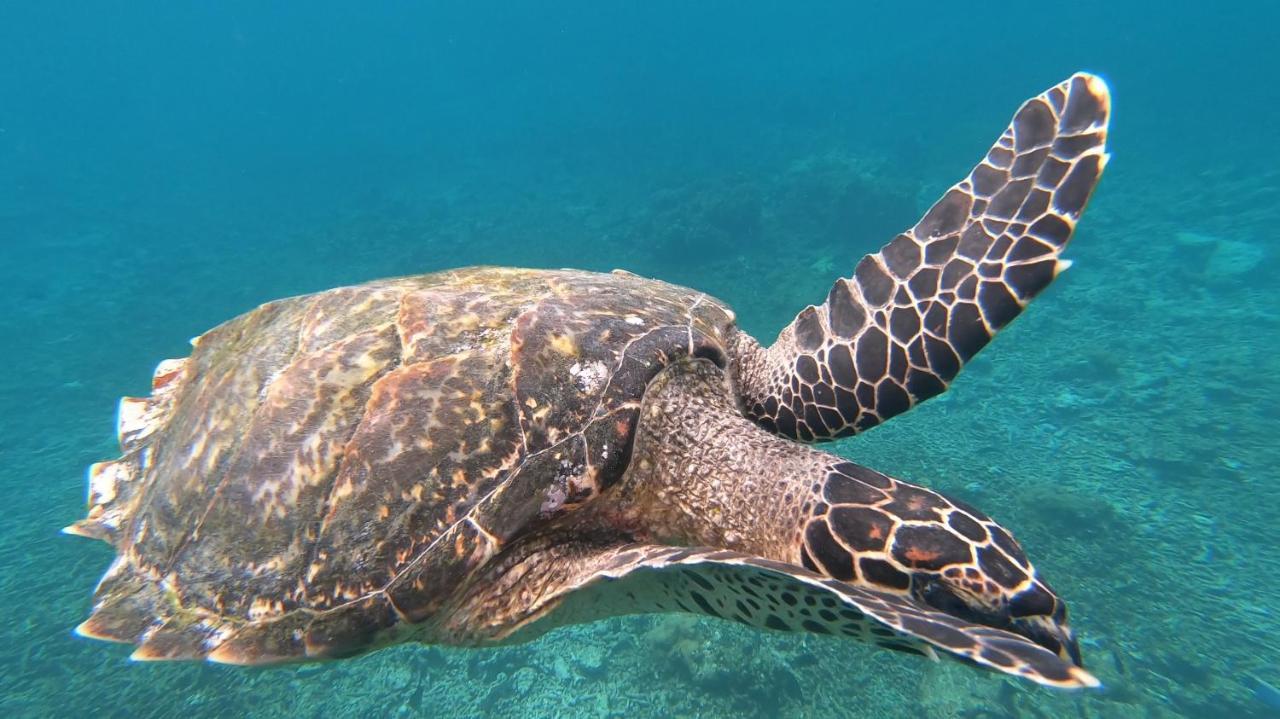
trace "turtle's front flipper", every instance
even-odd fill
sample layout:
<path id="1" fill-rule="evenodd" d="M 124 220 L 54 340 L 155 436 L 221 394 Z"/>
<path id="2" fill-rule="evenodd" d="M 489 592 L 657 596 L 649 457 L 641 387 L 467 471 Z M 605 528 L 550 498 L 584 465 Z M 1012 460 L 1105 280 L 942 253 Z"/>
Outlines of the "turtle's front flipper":
<path id="1" fill-rule="evenodd" d="M 455 605 L 438 629 L 444 639 L 466 644 L 511 643 L 531 639 L 556 627 L 620 615 L 661 612 L 701 613 L 765 629 L 808 632 L 870 641 L 883 647 L 933 657 L 935 647 L 956 658 L 1047 685 L 1065 688 L 1098 686 L 1096 678 L 1022 636 L 967 622 L 898 595 L 857 587 L 791 565 L 732 551 L 623 543 L 607 537 L 548 535 L 530 538 L 495 561 L 492 571 Z"/>
<path id="2" fill-rule="evenodd" d="M 852 278 L 837 280 L 823 305 L 805 308 L 766 352 L 743 334 L 736 368 L 746 410 L 758 423 L 785 436 L 808 441 L 846 436 L 871 427 L 945 390 L 962 366 L 1043 289 L 1066 264 L 1059 257 L 1107 162 L 1105 149 L 1110 103 L 1106 84 L 1097 76 L 1078 74 L 1023 104 L 1007 129 L 969 176 L 951 188 L 916 225 L 858 264 Z"/>

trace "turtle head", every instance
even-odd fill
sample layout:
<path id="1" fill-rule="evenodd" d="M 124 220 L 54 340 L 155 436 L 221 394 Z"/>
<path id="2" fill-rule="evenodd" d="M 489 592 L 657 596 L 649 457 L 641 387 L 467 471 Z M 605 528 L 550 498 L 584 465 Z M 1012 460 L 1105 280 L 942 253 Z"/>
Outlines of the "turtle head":
<path id="1" fill-rule="evenodd" d="M 958 582 L 943 575 L 916 574 L 913 578 L 913 594 L 930 606 L 953 616 L 976 623 L 1007 630 L 1027 638 L 1077 666 L 1084 667 L 1078 641 L 1068 622 L 1066 603 L 1029 567 L 1027 578 L 1020 588 L 1011 593 L 986 586 L 976 592 L 972 583 Z"/>
<path id="2" fill-rule="evenodd" d="M 1030 640 L 1077 666 L 1082 665 L 1077 641 L 1068 623 L 1066 604 L 1039 575 L 1014 537 L 985 513 L 961 501 L 850 462 L 839 461 L 825 467 L 818 500 L 804 528 L 800 559 L 806 567 L 837 579 L 910 596 L 914 601 L 967 622 L 1013 632 Z"/>

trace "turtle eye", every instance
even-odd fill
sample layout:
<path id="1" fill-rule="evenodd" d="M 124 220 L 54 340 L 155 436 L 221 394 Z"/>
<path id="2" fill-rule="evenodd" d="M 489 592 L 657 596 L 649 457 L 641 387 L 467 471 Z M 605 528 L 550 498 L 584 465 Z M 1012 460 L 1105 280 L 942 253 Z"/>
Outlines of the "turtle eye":
<path id="1" fill-rule="evenodd" d="M 978 624 L 997 627 L 1008 626 L 1009 617 L 986 601 L 966 594 L 936 574 L 919 573 L 913 576 L 913 588 L 924 602 L 935 609 L 955 617 Z"/>

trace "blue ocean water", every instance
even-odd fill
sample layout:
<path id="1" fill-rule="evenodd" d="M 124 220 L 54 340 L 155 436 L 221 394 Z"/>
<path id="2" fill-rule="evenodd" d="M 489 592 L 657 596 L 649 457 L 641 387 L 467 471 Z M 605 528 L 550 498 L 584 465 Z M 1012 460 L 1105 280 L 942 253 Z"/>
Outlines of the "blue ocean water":
<path id="1" fill-rule="evenodd" d="M 0 379 L 0 706 L 3 716 L 491 716 L 1267 717 L 1280 715 L 1279 485 L 1280 353 L 1276 228 L 1280 226 L 1280 67 L 1271 36 L 1280 14 L 1271 4 L 1087 2 L 1065 4 L 627 3 L 74 3 L 0 4 L 0 308 L 7 366 Z M 155 362 L 188 353 L 186 339 L 270 299 L 382 277 L 477 263 L 629 271 L 703 289 L 737 308 L 742 326 L 766 341 L 865 255 L 907 226 L 982 155 L 1021 101 L 1083 68 L 1106 77 L 1114 97 L 1110 168 L 1067 254 L 1076 263 L 938 399 L 834 449 L 860 462 L 968 499 L 1013 528 L 1071 607 L 1088 663 L 1105 691 L 1056 693 L 951 663 L 934 664 L 828 638 L 764 633 L 697 617 L 630 617 L 559 631 L 530 645 L 478 652 L 405 645 L 347 662 L 256 670 L 201 664 L 131 664 L 128 649 L 73 636 L 112 550 L 57 531 L 84 513 L 84 466 L 116 455 L 113 413 L 119 395 L 146 395 Z"/>

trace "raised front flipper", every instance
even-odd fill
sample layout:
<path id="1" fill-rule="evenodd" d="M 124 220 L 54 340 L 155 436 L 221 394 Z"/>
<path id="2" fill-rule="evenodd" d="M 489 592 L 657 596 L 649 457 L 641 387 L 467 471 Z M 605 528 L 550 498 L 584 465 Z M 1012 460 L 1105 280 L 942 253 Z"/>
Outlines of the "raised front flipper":
<path id="1" fill-rule="evenodd" d="M 662 612 L 682 612 L 706 614 L 760 628 L 784 631 L 803 631 L 869 641 L 887 648 L 934 657 L 934 647 L 953 657 L 1050 686 L 1069 688 L 1098 686 L 1095 677 L 1021 636 L 957 619 L 898 595 L 857 587 L 787 564 L 726 550 L 684 548 L 649 544 L 619 544 L 604 538 L 597 540 L 548 535 L 532 539 L 495 560 L 493 572 L 453 607 L 437 628 L 445 641 L 474 644 L 507 643 L 529 640 L 553 628 L 621 615 Z"/>
<path id="2" fill-rule="evenodd" d="M 766 352 L 744 335 L 737 368 L 746 411 L 758 423 L 785 436 L 808 441 L 841 437 L 865 430 L 945 390 L 964 364 L 1027 305 L 1067 264 L 1059 258 L 1107 162 L 1105 149 L 1110 103 L 1106 84 L 1097 76 L 1078 74 L 1023 104 L 1002 136 L 967 177 L 950 189 L 917 224 L 859 263 L 852 278 L 837 280 L 823 305 L 805 308 Z"/>

